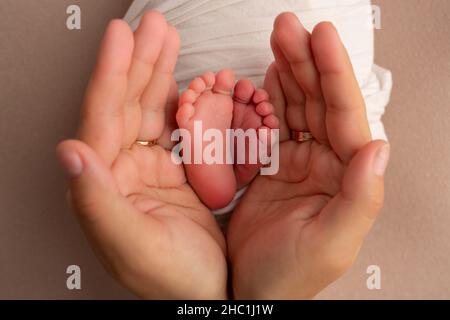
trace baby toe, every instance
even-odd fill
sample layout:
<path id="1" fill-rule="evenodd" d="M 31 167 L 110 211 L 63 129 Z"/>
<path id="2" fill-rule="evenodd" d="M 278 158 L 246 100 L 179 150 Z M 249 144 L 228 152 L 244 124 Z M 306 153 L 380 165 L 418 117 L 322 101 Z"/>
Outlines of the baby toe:
<path id="1" fill-rule="evenodd" d="M 263 117 L 266 117 L 272 114 L 274 114 L 275 110 L 274 106 L 270 103 L 267 101 L 263 101 L 257 105 L 255 109 L 257 114 Z"/>
<path id="2" fill-rule="evenodd" d="M 216 79 L 216 77 L 214 73 L 212 72 L 207 72 L 203 74 L 201 78 L 205 82 L 206 86 L 206 90 L 210 90 L 214 86 Z"/>
<path id="3" fill-rule="evenodd" d="M 213 87 L 213 91 L 216 93 L 227 95 L 231 95 L 232 90 L 235 82 L 235 78 L 234 73 L 232 70 L 228 69 L 223 69 L 225 70 L 221 70 L 216 76 L 216 80 L 215 83 Z"/>
<path id="4" fill-rule="evenodd" d="M 189 120 L 191 119 L 195 112 L 195 110 L 194 106 L 190 103 L 185 103 L 181 105 L 180 106 L 176 114 L 176 119 L 179 127 L 185 127 Z"/>
<path id="5" fill-rule="evenodd" d="M 253 84 L 250 80 L 246 79 L 242 79 L 237 82 L 237 83 L 234 89 L 234 94 L 233 98 L 236 102 L 244 104 L 248 104 L 250 103 L 255 92 L 255 88 Z"/>
<path id="6" fill-rule="evenodd" d="M 273 114 L 271 114 L 267 116 L 263 119 L 263 124 L 269 128 L 272 129 L 278 129 L 279 127 L 279 119 Z"/>
<path id="7" fill-rule="evenodd" d="M 190 83 L 189 88 L 199 94 L 200 94 L 205 91 L 207 86 L 205 82 L 202 78 L 197 77 Z"/>
<path id="8" fill-rule="evenodd" d="M 269 101 L 269 95 L 267 91 L 263 89 L 257 89 L 254 94 L 253 97 L 253 102 L 256 104 L 258 104 L 264 101 Z"/>
<path id="9" fill-rule="evenodd" d="M 192 104 L 195 102 L 199 95 L 199 93 L 198 93 L 192 89 L 188 89 L 182 93 L 179 99 L 179 104 L 180 106 L 187 103 Z"/>

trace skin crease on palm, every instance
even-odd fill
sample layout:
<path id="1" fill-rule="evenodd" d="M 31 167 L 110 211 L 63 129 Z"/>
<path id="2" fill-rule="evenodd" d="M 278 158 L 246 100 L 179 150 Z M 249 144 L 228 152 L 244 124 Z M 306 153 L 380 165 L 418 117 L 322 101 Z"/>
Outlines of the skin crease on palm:
<path id="1" fill-rule="evenodd" d="M 363 101 L 347 55 L 332 25 L 328 23 L 319 24 L 310 36 L 293 14 L 286 13 L 279 16 L 275 22 L 271 40 L 276 62 L 268 69 L 265 84 L 281 124 L 280 172 L 275 176 L 259 176 L 253 182 L 233 214 L 225 238 L 210 211 L 203 205 L 187 182 L 183 167 L 175 165 L 170 158 L 170 133 L 176 127 L 174 118 L 177 104 L 177 90 L 173 75 L 179 44 L 178 34 L 157 12 L 145 13 L 138 30 L 133 34 L 124 21 L 114 20 L 108 27 L 86 95 L 78 136 L 79 140 L 64 141 L 57 147 L 57 154 L 70 183 L 70 199 L 79 220 L 95 252 L 107 270 L 122 284 L 143 298 L 223 299 L 230 298 L 310 298 L 339 277 L 351 266 L 383 202 L 383 173 L 387 162 L 385 142 L 371 141 Z M 289 129 L 311 131 L 316 138 L 314 142 L 299 143 L 289 140 Z M 133 141 L 158 139 L 160 145 L 149 148 L 135 145 Z"/>

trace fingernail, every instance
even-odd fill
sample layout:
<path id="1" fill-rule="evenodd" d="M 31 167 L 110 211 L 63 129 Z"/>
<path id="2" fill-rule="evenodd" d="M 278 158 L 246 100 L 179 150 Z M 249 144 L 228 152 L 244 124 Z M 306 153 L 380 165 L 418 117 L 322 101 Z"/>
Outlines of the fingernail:
<path id="1" fill-rule="evenodd" d="M 62 169 L 65 175 L 68 179 L 72 179 L 77 177 L 80 176 L 83 170 L 83 164 L 81 159 L 79 155 L 75 152 L 66 150 L 61 150 L 63 151 L 58 152 L 58 158 L 60 162 L 61 166 Z"/>
<path id="2" fill-rule="evenodd" d="M 386 170 L 388 163 L 390 155 L 390 144 L 386 144 L 381 147 L 378 150 L 373 163 L 373 168 L 375 175 L 379 176 L 383 176 Z"/>
<path id="3" fill-rule="evenodd" d="M 324 21 L 330 26 L 337 32 L 337 30 L 333 22 L 329 21 Z"/>

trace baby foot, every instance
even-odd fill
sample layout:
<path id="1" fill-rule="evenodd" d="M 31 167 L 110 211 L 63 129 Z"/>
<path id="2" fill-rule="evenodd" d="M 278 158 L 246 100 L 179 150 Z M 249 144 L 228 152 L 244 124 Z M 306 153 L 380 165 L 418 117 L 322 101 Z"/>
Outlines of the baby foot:
<path id="1" fill-rule="evenodd" d="M 262 138 L 261 133 L 262 130 L 266 131 L 266 137 L 272 136 L 270 130 L 279 128 L 279 119 L 274 115 L 275 110 L 273 106 L 269 101 L 269 95 L 265 90 L 261 89 L 256 90 L 252 82 L 246 79 L 241 79 L 236 85 L 234 91 L 234 111 L 232 125 L 232 129 L 243 129 L 244 132 L 250 129 L 255 129 L 257 137 L 261 138 L 262 146 L 266 155 L 270 155 L 270 142 L 267 138 Z M 235 160 L 234 170 L 238 187 L 241 188 L 250 183 L 257 174 L 262 166 L 259 155 L 262 150 L 257 146 L 253 146 L 246 140 L 245 151 L 245 164 L 238 164 L 236 157 Z M 255 158 L 250 162 L 251 156 Z M 235 156 L 239 153 L 235 150 Z M 235 139 L 235 146 L 237 144 Z M 257 162 L 254 161 L 256 158 Z"/>
<path id="2" fill-rule="evenodd" d="M 202 125 L 202 131 L 204 132 L 209 129 L 218 129 L 222 133 L 223 141 L 223 164 L 206 164 L 202 158 L 202 164 L 185 164 L 186 175 L 191 185 L 199 197 L 209 208 L 214 209 L 223 208 L 233 199 L 236 189 L 236 181 L 232 165 L 226 163 L 225 155 L 230 154 L 229 145 L 226 140 L 226 130 L 230 128 L 233 116 L 233 100 L 231 94 L 235 80 L 234 73 L 230 70 L 222 70 L 216 76 L 212 73 L 206 73 L 201 77 L 194 79 L 187 90 L 180 96 L 179 103 L 179 109 L 176 116 L 179 127 L 188 130 L 191 134 L 192 139 L 197 139 L 196 143 L 201 144 L 201 150 L 202 152 L 209 143 L 204 143 L 202 137 L 195 137 L 194 132 L 194 123 L 199 121 Z M 191 141 L 191 154 L 194 158 L 194 141 Z"/>

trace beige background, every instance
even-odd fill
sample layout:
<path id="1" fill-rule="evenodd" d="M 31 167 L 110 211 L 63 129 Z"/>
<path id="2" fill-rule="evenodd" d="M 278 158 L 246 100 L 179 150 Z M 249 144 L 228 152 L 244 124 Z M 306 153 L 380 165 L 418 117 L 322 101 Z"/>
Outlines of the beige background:
<path id="1" fill-rule="evenodd" d="M 123 16 L 132 0 L 0 0 L 0 7 L 0 225 L 0 298 L 70 298 L 134 298 L 129 293 L 115 284 L 103 270 L 91 252 L 79 228 L 64 202 L 64 183 L 54 158 L 54 147 L 58 141 L 73 135 L 86 82 L 94 61 L 95 51 L 108 19 Z M 419 298 L 450 299 L 450 100 L 450 0 L 378 0 L 382 10 L 382 29 L 376 32 L 376 63 L 393 70 L 395 85 L 391 102 L 384 120 L 392 145 L 392 162 L 388 173 L 386 205 L 378 222 L 368 238 L 354 267 L 345 276 L 322 293 L 319 298 L 360 298 L 364 299 Z M 82 5 L 83 31 L 68 31 L 65 27 L 66 7 L 74 3 Z M 71 263 L 82 267 L 82 291 L 67 291 L 65 269 Z M 382 272 L 382 290 L 370 291 L 366 288 L 366 267 L 373 264 L 380 265 Z"/>

